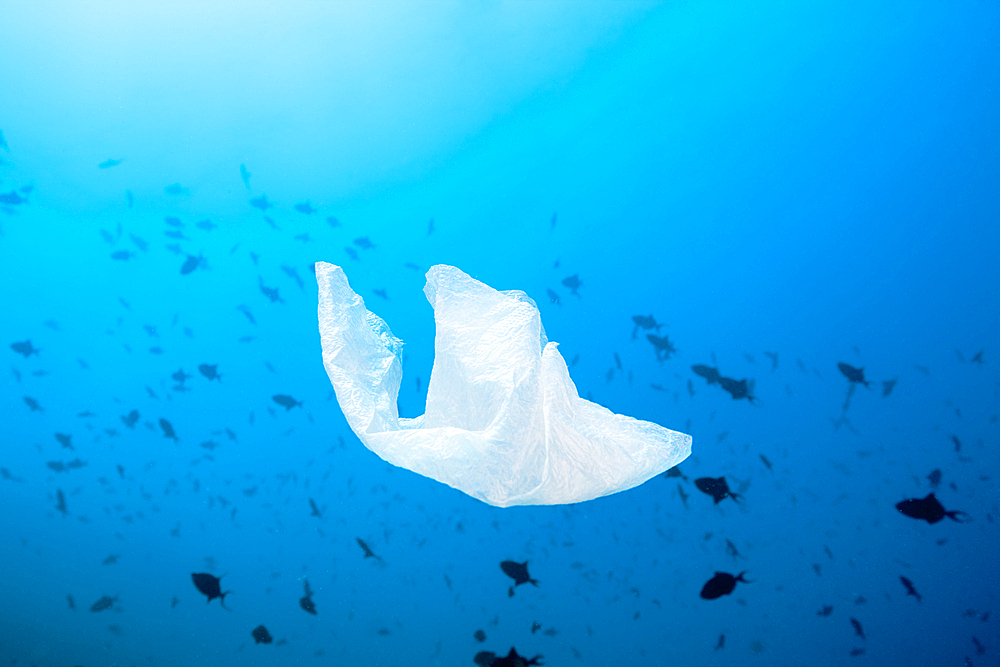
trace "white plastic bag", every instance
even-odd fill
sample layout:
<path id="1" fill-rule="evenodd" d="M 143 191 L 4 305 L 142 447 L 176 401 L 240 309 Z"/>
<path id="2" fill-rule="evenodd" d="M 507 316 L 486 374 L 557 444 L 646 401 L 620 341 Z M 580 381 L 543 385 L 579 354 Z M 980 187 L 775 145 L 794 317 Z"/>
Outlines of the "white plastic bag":
<path id="1" fill-rule="evenodd" d="M 574 503 L 629 489 L 683 461 L 690 454 L 691 436 L 613 412 L 579 397 L 556 343 L 547 341 L 535 303 L 520 291 L 499 292 L 446 264 L 430 268 L 424 291 L 436 314 L 435 357 L 424 416 L 413 419 L 398 418 L 397 397 L 401 379 L 401 341 L 394 337 L 383 320 L 366 309 L 362 298 L 352 291 L 341 267 L 322 262 L 315 264 L 319 290 L 319 320 L 324 364 L 349 425 L 366 446 L 387 461 L 452 486 L 493 506 Z"/>

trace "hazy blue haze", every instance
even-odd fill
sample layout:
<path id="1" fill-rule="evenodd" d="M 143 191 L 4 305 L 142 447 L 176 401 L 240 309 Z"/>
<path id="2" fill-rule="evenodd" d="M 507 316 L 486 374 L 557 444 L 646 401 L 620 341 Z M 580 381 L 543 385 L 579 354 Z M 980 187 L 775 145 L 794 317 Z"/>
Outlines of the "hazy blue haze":
<path id="1" fill-rule="evenodd" d="M 0 660 L 17 665 L 469 665 L 480 650 L 544 655 L 546 665 L 774 664 L 996 665 L 1000 648 L 997 561 L 1000 463 L 1000 5 L 980 2 L 649 3 L 4 3 L 0 25 L 0 190 L 28 200 L 0 205 L 2 404 L 0 503 Z M 400 414 L 420 415 L 433 359 L 434 319 L 421 291 L 427 267 L 450 263 L 496 289 L 523 289 L 538 302 L 549 339 L 559 342 L 581 394 L 614 410 L 694 435 L 692 457 L 679 466 L 687 479 L 658 477 L 631 491 L 574 506 L 497 509 L 378 459 L 348 430 L 321 363 L 312 262 L 342 264 L 352 286 L 406 344 Z M 928 494 L 933 469 L 942 470 L 939 499 L 971 520 L 925 524 L 896 512 L 896 502 Z M 691 372 L 692 364 L 717 365 L 724 375 L 755 380 L 756 403 L 735 400 Z M 631 317 L 653 313 L 679 351 L 661 364 Z M 732 595 L 707 602 L 698 593 L 716 570 L 748 574 Z M 746 502 L 713 504 L 692 480 L 724 475 Z M 194 589 L 191 572 L 222 574 L 229 613 Z M 525 560 L 540 585 L 509 594 L 504 559 Z M 842 414 L 848 383 L 836 363 L 863 366 L 873 388 L 857 390 Z M 260 623 L 285 645 L 255 645 L 249 632 Z M 310 581 L 318 616 L 299 609 L 304 577 Z M 78 458 L 88 465 L 56 473 L 47 463 Z M 25 358 L 9 346 L 29 339 L 40 354 Z M 304 404 L 286 412 L 272 395 L 289 394 Z M 577 299 L 561 283 L 574 273 L 584 282 Z M 169 216 L 180 218 L 184 240 L 167 237 Z M 265 214 L 248 203 L 264 193 L 276 206 Z M 89 611 L 103 595 L 118 597 L 111 611 Z M 179 271 L 190 254 L 206 262 L 188 275 Z M 923 601 L 907 597 L 899 576 L 912 580 Z M 284 303 L 270 303 L 259 283 L 278 289 Z M 192 376 L 178 392 L 170 375 L 180 369 Z M 385 560 L 363 559 L 357 536 Z M 218 383 L 197 371 L 205 363 L 218 365 Z M 161 417 L 176 428 L 177 443 L 163 436 Z M 54 434 L 71 434 L 74 451 L 61 447 Z M 849 618 L 860 621 L 868 638 L 855 637 Z M 119 418 L 138 410 L 134 430 Z M 884 398 L 882 381 L 899 380 Z"/>

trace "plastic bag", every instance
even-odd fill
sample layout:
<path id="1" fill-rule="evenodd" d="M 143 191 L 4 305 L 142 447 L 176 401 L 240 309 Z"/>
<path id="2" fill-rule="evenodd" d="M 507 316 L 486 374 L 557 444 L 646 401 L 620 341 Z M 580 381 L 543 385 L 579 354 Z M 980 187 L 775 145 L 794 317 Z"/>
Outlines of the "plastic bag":
<path id="1" fill-rule="evenodd" d="M 413 420 L 398 417 L 397 398 L 402 376 L 400 340 L 394 337 L 384 321 L 366 309 L 363 299 L 352 291 L 341 267 L 322 262 L 315 264 L 319 291 L 319 320 L 324 364 L 348 424 L 367 447 L 387 461 L 449 485 L 494 506 L 574 503 L 629 489 L 683 461 L 690 453 L 691 436 L 619 414 L 579 397 L 556 343 L 547 341 L 536 304 L 521 291 L 499 292 L 448 265 L 437 265 L 428 270 L 424 292 L 434 310 L 436 326 L 435 356 L 424 415 Z"/>

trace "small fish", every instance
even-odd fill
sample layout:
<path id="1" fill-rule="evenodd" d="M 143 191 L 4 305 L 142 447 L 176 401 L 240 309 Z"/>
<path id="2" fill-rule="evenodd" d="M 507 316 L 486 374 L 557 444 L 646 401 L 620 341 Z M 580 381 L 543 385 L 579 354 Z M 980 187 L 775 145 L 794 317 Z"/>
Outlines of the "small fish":
<path id="1" fill-rule="evenodd" d="M 732 593 L 736 586 L 737 582 L 752 583 L 744 578 L 745 571 L 736 576 L 723 572 L 716 571 L 713 577 L 705 583 L 700 593 L 700 597 L 707 600 L 715 599 Z"/>
<path id="2" fill-rule="evenodd" d="M 205 265 L 205 259 L 200 255 L 198 256 L 188 255 L 180 270 L 181 275 L 186 275 L 191 273 L 195 270 Z"/>
<path id="3" fill-rule="evenodd" d="M 717 651 L 723 649 L 725 645 L 725 635 L 721 633 L 716 644 L 715 649 Z"/>
<path id="4" fill-rule="evenodd" d="M 292 396 L 279 394 L 272 396 L 272 400 L 276 403 L 286 408 L 286 411 L 290 411 L 294 407 L 303 405 L 300 401 L 296 401 Z"/>
<path id="5" fill-rule="evenodd" d="M 940 469 L 936 469 L 926 476 L 932 488 L 938 488 L 942 478 L 942 473 Z"/>
<path id="6" fill-rule="evenodd" d="M 220 605 L 225 608 L 224 601 L 224 597 L 232 591 L 222 592 L 220 586 L 221 578 L 219 578 L 207 573 L 192 573 L 191 576 L 193 582 L 198 591 L 207 596 L 207 601 L 209 604 L 213 598 L 220 598 Z"/>
<path id="7" fill-rule="evenodd" d="M 309 497 L 309 503 L 312 510 L 310 516 L 315 516 L 319 518 L 322 518 L 321 512 L 313 499 Z"/>
<path id="8" fill-rule="evenodd" d="M 473 660 L 479 667 L 525 667 L 533 665 L 543 665 L 541 659 L 545 656 L 537 655 L 530 659 L 520 655 L 516 652 L 515 648 L 512 647 L 506 656 L 498 656 L 494 653 L 489 651 L 484 651 L 477 653 Z"/>
<path id="9" fill-rule="evenodd" d="M 13 351 L 24 356 L 26 358 L 30 357 L 32 354 L 39 355 L 40 350 L 34 348 L 30 340 L 12 343 L 10 346 Z"/>
<path id="10" fill-rule="evenodd" d="M 352 248 L 345 246 L 344 249 L 347 254 L 354 260 L 359 260 L 359 256 L 357 252 Z"/>
<path id="11" fill-rule="evenodd" d="M 378 296 L 379 296 L 385 300 L 389 300 L 386 289 L 384 288 L 380 288 L 378 289 L 373 289 L 373 292 Z"/>
<path id="12" fill-rule="evenodd" d="M 170 422 L 164 418 L 159 418 L 159 424 L 165 438 L 171 439 L 178 443 L 179 440 Z"/>
<path id="13" fill-rule="evenodd" d="M 39 404 L 36 399 L 31 397 L 25 396 L 22 398 L 32 412 L 37 411 L 44 411 Z"/>
<path id="14" fill-rule="evenodd" d="M 251 324 L 257 325 L 255 319 L 251 313 L 246 305 L 241 305 L 236 308 L 241 312 L 247 317 Z"/>
<path id="15" fill-rule="evenodd" d="M 101 564 L 105 565 L 116 564 L 120 558 L 120 554 L 111 554 L 104 559 Z"/>
<path id="16" fill-rule="evenodd" d="M 883 387 L 882 392 L 883 397 L 888 397 L 892 392 L 897 382 L 897 378 L 893 378 L 882 382 Z"/>
<path id="17" fill-rule="evenodd" d="M 661 362 L 670 358 L 671 355 L 677 351 L 673 344 L 669 340 L 669 336 L 658 336 L 654 334 L 647 334 L 647 340 L 653 345 L 657 360 Z"/>
<path id="18" fill-rule="evenodd" d="M 73 595 L 67 595 L 67 601 L 69 609 L 74 610 L 76 609 L 75 604 L 75 602 L 72 596 Z"/>
<path id="19" fill-rule="evenodd" d="M 129 251 L 125 250 L 120 250 L 112 253 L 110 256 L 113 260 L 126 261 L 135 255 Z"/>
<path id="20" fill-rule="evenodd" d="M 217 364 L 200 364 L 198 368 L 200 373 L 210 381 L 215 380 L 219 380 L 221 383 L 221 374 L 217 373 Z"/>
<path id="21" fill-rule="evenodd" d="M 91 612 L 100 612 L 104 610 L 111 609 L 118 598 L 117 596 L 113 597 L 104 595 L 93 604 L 90 609 Z"/>
<path id="22" fill-rule="evenodd" d="M 500 563 L 500 567 L 505 574 L 514 580 L 514 584 L 509 589 L 508 597 L 513 597 L 515 589 L 518 586 L 526 583 L 530 583 L 537 587 L 539 583 L 537 580 L 530 578 L 527 567 L 528 561 L 522 563 L 518 563 L 514 561 L 506 560 Z"/>
<path id="23" fill-rule="evenodd" d="M 578 291 L 583 285 L 582 281 L 579 278 L 578 274 L 575 274 L 562 280 L 562 285 L 570 289 L 571 293 L 579 298 L 580 296 Z"/>
<path id="24" fill-rule="evenodd" d="M 45 465 L 55 472 L 62 472 L 66 470 L 65 465 L 60 461 L 49 461 Z"/>
<path id="25" fill-rule="evenodd" d="M 353 241 L 354 244 L 363 250 L 374 249 L 375 246 L 370 240 L 367 236 L 355 238 Z"/>
<path id="26" fill-rule="evenodd" d="M 857 383 L 862 384 L 866 387 L 870 387 L 870 382 L 865 379 L 864 374 L 864 368 L 856 368 L 843 362 L 838 363 L 838 367 L 842 374 L 852 383 Z"/>
<path id="27" fill-rule="evenodd" d="M 487 637 L 485 632 L 481 629 L 477 629 L 473 636 L 475 640 L 481 643 L 485 641 Z"/>
<path id="28" fill-rule="evenodd" d="M 695 486 L 704 493 L 713 497 L 714 503 L 717 504 L 726 498 L 731 498 L 739 504 L 742 500 L 742 496 L 731 491 L 725 477 L 714 478 L 706 477 L 695 479 Z"/>
<path id="29" fill-rule="evenodd" d="M 123 159 L 114 160 L 110 158 L 102 162 L 97 165 L 99 169 L 106 169 L 114 167 L 120 165 L 123 161 Z"/>
<path id="30" fill-rule="evenodd" d="M 257 208 L 263 212 L 266 212 L 270 208 L 271 208 L 275 205 L 267 199 L 266 193 L 259 196 L 250 200 L 251 206 Z"/>
<path id="31" fill-rule="evenodd" d="M 68 514 L 68 511 L 66 503 L 65 496 L 61 489 L 57 489 L 57 500 L 56 509 L 60 512 L 65 516 Z"/>
<path id="32" fill-rule="evenodd" d="M 126 197 L 128 205 L 128 208 L 133 208 L 134 202 L 134 197 L 133 193 L 129 190 L 126 190 Z"/>
<path id="33" fill-rule="evenodd" d="M 0 204 L 17 205 L 28 202 L 27 198 L 21 197 L 14 189 L 8 193 L 4 194 L 0 194 Z"/>
<path id="34" fill-rule="evenodd" d="M 364 553 L 363 558 L 373 558 L 381 562 L 382 558 L 373 552 L 364 540 L 357 536 L 356 540 L 358 544 L 362 549 Z"/>
<path id="35" fill-rule="evenodd" d="M 337 228 L 341 226 L 341 224 L 337 218 L 332 216 L 327 216 L 326 221 L 331 228 Z"/>
<path id="36" fill-rule="evenodd" d="M 240 173 L 241 179 L 248 190 L 250 189 L 250 180 L 251 174 L 246 168 L 245 164 L 240 164 Z"/>
<path id="37" fill-rule="evenodd" d="M 849 620 L 854 629 L 855 635 L 859 637 L 863 640 L 867 639 L 860 621 L 852 617 Z"/>
<path id="38" fill-rule="evenodd" d="M 972 363 L 977 363 L 981 365 L 985 364 L 983 354 L 984 356 L 984 349 L 980 349 L 969 361 Z"/>
<path id="39" fill-rule="evenodd" d="M 955 452 L 960 452 L 962 444 L 959 438 L 955 435 L 950 435 L 951 439 L 955 447 Z"/>
<path id="40" fill-rule="evenodd" d="M 730 394 L 735 401 L 745 397 L 750 403 L 754 403 L 756 399 L 753 394 L 754 386 L 753 381 L 746 379 L 736 380 L 728 377 L 720 376 L 719 383 L 722 389 Z"/>
<path id="41" fill-rule="evenodd" d="M 188 194 L 189 191 L 188 188 L 182 187 L 179 183 L 175 183 L 164 188 L 165 193 L 170 196 L 180 196 Z"/>
<path id="42" fill-rule="evenodd" d="M 896 509 L 906 516 L 920 520 L 924 520 L 931 524 L 936 523 L 947 517 L 957 522 L 962 523 L 968 515 L 961 511 L 946 511 L 933 493 L 931 493 L 923 499 L 908 499 L 901 501 L 895 505 Z"/>
<path id="43" fill-rule="evenodd" d="M 679 465 L 675 465 L 664 472 L 664 477 L 669 478 L 679 477 L 687 481 L 688 478 L 683 474 L 679 467 Z"/>
<path id="44" fill-rule="evenodd" d="M 264 625 L 259 625 L 251 632 L 256 644 L 264 643 L 265 644 L 272 644 L 273 638 Z"/>
<path id="45" fill-rule="evenodd" d="M 171 375 L 172 379 L 178 383 L 182 384 L 189 378 L 194 376 L 185 373 L 182 368 Z"/>
<path id="46" fill-rule="evenodd" d="M 308 200 L 306 202 L 295 204 L 294 207 L 295 210 L 303 214 L 310 215 L 316 213 L 317 209 L 313 208 Z"/>
<path id="47" fill-rule="evenodd" d="M 195 223 L 197 227 L 206 231 L 210 231 L 218 226 L 210 221 L 209 219 L 205 219 Z"/>
<path id="48" fill-rule="evenodd" d="M 259 285 L 262 292 L 273 304 L 274 302 L 285 303 L 279 294 L 279 288 L 270 288 L 265 286 L 261 277 L 259 277 Z"/>
<path id="49" fill-rule="evenodd" d="M 72 436 L 70 434 L 56 433 L 54 435 L 55 439 L 59 442 L 62 447 L 68 449 L 73 450 L 74 448 L 71 441 Z"/>
<path id="50" fill-rule="evenodd" d="M 551 289 L 547 289 L 547 294 L 550 299 L 550 303 L 557 306 L 561 306 L 561 298 L 556 292 Z"/>
<path id="51" fill-rule="evenodd" d="M 0 146 L 4 151 L 9 153 L 9 147 L 4 137 L 2 130 L 0 130 Z"/>
<path id="52" fill-rule="evenodd" d="M 295 267 L 288 266 L 283 264 L 280 268 L 286 275 L 295 280 L 300 289 L 304 291 L 304 284 Z"/>
<path id="53" fill-rule="evenodd" d="M 300 607 L 305 611 L 313 615 L 317 614 L 314 602 L 311 598 L 313 592 L 310 588 L 308 581 L 304 579 L 304 596 L 299 601 Z"/>
<path id="54" fill-rule="evenodd" d="M 657 333 L 663 325 L 662 323 L 657 323 L 654 316 L 651 313 L 649 316 L 635 315 L 631 318 L 635 325 L 632 334 L 632 338 L 633 340 L 637 338 L 637 334 L 639 329 L 647 330 L 654 329 Z"/>
<path id="55" fill-rule="evenodd" d="M 772 363 L 772 372 L 777 370 L 778 366 L 778 361 L 779 357 L 778 353 L 774 352 L 770 352 L 764 351 L 764 355 L 771 359 Z"/>
<path id="56" fill-rule="evenodd" d="M 773 470 L 773 466 L 769 459 L 763 454 L 761 453 L 759 456 L 761 460 L 768 469 L 769 470 Z"/>
<path id="57" fill-rule="evenodd" d="M 686 509 L 688 507 L 688 503 L 687 503 L 689 496 L 684 490 L 682 486 L 678 482 L 677 489 L 678 487 L 678 492 L 680 496 Z"/>
<path id="58" fill-rule="evenodd" d="M 128 415 L 124 415 L 120 417 L 122 422 L 129 428 L 132 429 L 138 421 L 140 416 L 138 411 L 133 409 L 129 413 Z"/>
<path id="59" fill-rule="evenodd" d="M 823 617 L 827 617 L 831 615 L 833 611 L 833 606 L 829 605 L 824 605 L 818 612 L 817 610 L 817 615 Z"/>
<path id="60" fill-rule="evenodd" d="M 907 596 L 913 596 L 917 598 L 918 602 L 922 602 L 922 598 L 920 594 L 916 590 L 913 584 L 909 579 L 904 576 L 900 576 L 900 580 L 907 592 Z"/>
<path id="61" fill-rule="evenodd" d="M 739 558 L 740 554 L 735 545 L 730 539 L 726 539 L 726 548 L 727 554 L 734 558 Z"/>

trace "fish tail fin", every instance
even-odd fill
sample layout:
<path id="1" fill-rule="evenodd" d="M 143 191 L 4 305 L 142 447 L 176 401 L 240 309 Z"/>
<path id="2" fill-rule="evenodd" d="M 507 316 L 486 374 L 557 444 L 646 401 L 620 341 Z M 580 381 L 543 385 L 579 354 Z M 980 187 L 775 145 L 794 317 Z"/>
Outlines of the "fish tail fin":
<path id="1" fill-rule="evenodd" d="M 962 511 L 954 510 L 956 511 L 948 511 L 945 513 L 947 517 L 959 523 L 966 523 L 969 519 L 969 515 Z"/>
<path id="2" fill-rule="evenodd" d="M 744 576 L 748 571 L 743 571 L 739 573 L 740 574 L 736 577 L 736 581 L 737 580 L 744 583 L 754 583 L 754 581 L 745 579 Z"/>
<path id="3" fill-rule="evenodd" d="M 229 594 L 233 592 L 231 591 L 227 591 L 220 594 L 220 606 L 221 606 L 228 611 L 233 611 L 224 605 L 224 598 Z"/>
<path id="4" fill-rule="evenodd" d="M 528 579 L 529 583 L 530 583 L 536 587 L 540 586 L 538 580 L 534 579 Z"/>
<path id="5" fill-rule="evenodd" d="M 516 587 L 512 586 L 509 588 L 508 597 L 513 597 L 515 593 L 515 588 Z"/>

